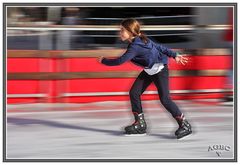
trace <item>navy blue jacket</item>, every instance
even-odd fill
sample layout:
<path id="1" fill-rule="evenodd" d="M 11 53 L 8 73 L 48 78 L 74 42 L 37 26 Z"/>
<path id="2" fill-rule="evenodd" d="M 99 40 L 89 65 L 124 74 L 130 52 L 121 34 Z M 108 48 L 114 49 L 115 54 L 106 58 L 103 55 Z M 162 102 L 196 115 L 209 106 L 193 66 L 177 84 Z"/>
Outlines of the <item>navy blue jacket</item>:
<path id="1" fill-rule="evenodd" d="M 145 44 L 137 35 L 128 46 L 126 52 L 121 56 L 117 58 L 113 59 L 108 59 L 104 58 L 102 59 L 102 63 L 109 66 L 114 66 L 119 65 L 125 62 L 130 60 L 135 64 L 144 68 L 151 68 L 155 63 L 159 63 L 168 64 L 168 57 L 171 57 L 175 58 L 177 54 L 177 53 L 164 46 L 160 44 L 155 42 L 148 38 L 148 42 Z"/>

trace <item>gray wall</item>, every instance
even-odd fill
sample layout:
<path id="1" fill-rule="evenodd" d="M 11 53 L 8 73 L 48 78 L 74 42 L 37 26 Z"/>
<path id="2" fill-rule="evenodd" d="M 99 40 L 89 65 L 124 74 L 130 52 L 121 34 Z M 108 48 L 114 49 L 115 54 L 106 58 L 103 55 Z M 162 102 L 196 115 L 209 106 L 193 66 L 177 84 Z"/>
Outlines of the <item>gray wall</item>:
<path id="1" fill-rule="evenodd" d="M 194 14 L 198 15 L 197 19 L 194 20 L 196 25 L 213 25 L 220 24 L 225 25 L 223 24 L 228 24 L 228 12 L 229 8 L 227 7 L 197 7 L 199 8 L 195 8 L 194 12 L 196 12 Z M 224 36 L 225 31 L 223 30 L 198 30 L 197 29 L 195 46 L 202 48 L 212 48 L 227 47 L 226 44 L 226 43 L 223 38 Z"/>

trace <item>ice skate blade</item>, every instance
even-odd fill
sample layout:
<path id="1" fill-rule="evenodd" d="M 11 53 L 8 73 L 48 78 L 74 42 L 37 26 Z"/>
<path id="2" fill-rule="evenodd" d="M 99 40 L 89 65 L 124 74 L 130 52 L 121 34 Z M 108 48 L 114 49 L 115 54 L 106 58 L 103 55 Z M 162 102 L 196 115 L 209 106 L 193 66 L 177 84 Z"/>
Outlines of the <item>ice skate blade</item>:
<path id="1" fill-rule="evenodd" d="M 141 136 L 146 136 L 148 134 L 145 133 L 143 134 L 124 134 L 124 136 L 136 136 L 134 137 Z"/>
<path id="2" fill-rule="evenodd" d="M 192 136 L 192 131 L 191 133 L 180 138 L 177 138 L 177 140 L 183 140 L 187 139 Z"/>

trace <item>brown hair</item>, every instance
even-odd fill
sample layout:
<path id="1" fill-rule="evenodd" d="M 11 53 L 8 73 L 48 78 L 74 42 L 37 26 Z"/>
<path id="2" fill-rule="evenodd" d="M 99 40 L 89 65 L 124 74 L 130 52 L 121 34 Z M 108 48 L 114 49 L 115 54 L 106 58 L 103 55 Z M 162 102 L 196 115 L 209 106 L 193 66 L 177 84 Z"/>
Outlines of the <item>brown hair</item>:
<path id="1" fill-rule="evenodd" d="M 138 20 L 131 18 L 126 19 L 122 20 L 121 25 L 134 36 L 134 37 L 139 36 L 141 39 L 145 44 L 147 43 L 147 39 L 146 35 L 142 32 L 140 32 L 140 25 L 139 21 L 136 21 Z"/>

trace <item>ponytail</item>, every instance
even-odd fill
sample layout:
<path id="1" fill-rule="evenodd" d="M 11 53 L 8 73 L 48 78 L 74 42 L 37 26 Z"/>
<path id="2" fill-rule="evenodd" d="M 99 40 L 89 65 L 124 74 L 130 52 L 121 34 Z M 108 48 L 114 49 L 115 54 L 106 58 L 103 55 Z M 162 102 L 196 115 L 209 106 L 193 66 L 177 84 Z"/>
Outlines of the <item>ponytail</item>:
<path id="1" fill-rule="evenodd" d="M 144 33 L 140 32 L 139 35 L 139 36 L 144 43 L 146 44 L 148 40 L 146 35 Z"/>

